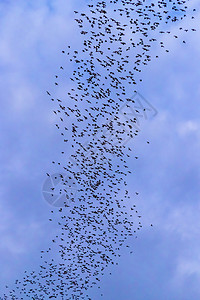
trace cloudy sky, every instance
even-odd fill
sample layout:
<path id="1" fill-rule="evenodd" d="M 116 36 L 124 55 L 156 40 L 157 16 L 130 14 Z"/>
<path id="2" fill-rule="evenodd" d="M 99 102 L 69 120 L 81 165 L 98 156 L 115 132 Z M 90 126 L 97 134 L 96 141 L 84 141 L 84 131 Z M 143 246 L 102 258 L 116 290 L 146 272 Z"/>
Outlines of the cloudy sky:
<path id="1" fill-rule="evenodd" d="M 184 28 L 197 28 L 196 33 L 189 30 L 187 34 L 179 34 L 179 39 L 165 38 L 165 43 L 171 52 L 167 53 L 161 49 L 156 49 L 160 59 L 154 60 L 142 70 L 143 81 L 137 87 L 138 92 L 154 106 L 158 113 L 154 118 L 146 120 L 142 123 L 139 138 L 129 142 L 135 155 L 130 161 L 130 169 L 134 172 L 128 179 L 129 192 L 142 216 L 143 228 L 137 238 L 130 241 L 133 251 L 131 256 L 124 251 L 118 266 L 112 267 L 112 276 L 108 275 L 111 269 L 107 270 L 101 281 L 104 297 L 100 297 L 100 292 L 95 288 L 90 292 L 92 299 L 119 300 L 153 300 L 157 299 L 172 300 L 193 300 L 200 299 L 200 217 L 200 81 L 200 48 L 199 1 L 191 1 L 190 5 L 197 8 L 196 19 L 191 21 L 191 16 L 182 22 Z M 1 237 L 0 250 L 1 271 L 0 276 L 0 290 L 3 295 L 5 285 L 13 286 L 16 279 L 22 278 L 25 270 L 37 269 L 40 263 L 40 250 L 47 249 L 57 230 L 55 223 L 48 222 L 51 207 L 42 196 L 42 188 L 47 172 L 51 173 L 60 171 L 52 167 L 51 161 L 60 156 L 64 144 L 55 126 L 56 121 L 53 112 L 54 106 L 45 91 L 54 89 L 54 76 L 64 62 L 61 51 L 72 43 L 76 47 L 81 47 L 79 31 L 74 21 L 73 9 L 84 10 L 89 1 L 39 0 L 29 1 L 21 0 L 17 1 L 3 0 L 0 3 L 0 84 L 1 88 L 0 133 L 1 137 L 0 160 L 1 175 L 0 184 L 0 233 Z M 171 29 L 174 34 L 178 31 L 176 23 Z M 136 154 L 139 158 L 136 162 L 134 158 Z M 137 189 L 139 196 L 134 196 Z M 186 39 L 186 44 L 181 43 Z M 66 92 L 68 87 L 66 82 Z"/>

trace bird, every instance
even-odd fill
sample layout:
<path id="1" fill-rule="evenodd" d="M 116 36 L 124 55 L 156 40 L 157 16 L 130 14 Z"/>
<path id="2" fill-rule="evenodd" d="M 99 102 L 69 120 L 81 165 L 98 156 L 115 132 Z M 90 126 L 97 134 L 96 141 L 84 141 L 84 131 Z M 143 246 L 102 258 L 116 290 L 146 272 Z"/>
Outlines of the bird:
<path id="1" fill-rule="evenodd" d="M 118 0 L 96 1 L 88 5 L 84 12 L 76 10 L 74 20 L 83 38 L 82 48 L 73 50 L 71 45 L 66 46 L 62 53 L 74 69 L 69 77 L 71 88 L 62 98 L 51 98 L 55 105 L 53 112 L 56 121 L 55 125 L 62 137 L 64 144 L 61 153 L 63 158 L 54 159 L 52 163 L 65 171 L 68 176 L 59 175 L 54 178 L 47 172 L 48 180 L 60 180 L 61 187 L 57 191 L 58 195 L 63 195 L 63 207 L 55 207 L 51 212 L 50 222 L 56 221 L 58 227 L 49 247 L 41 251 L 41 263 L 38 271 L 26 271 L 22 279 L 14 283 L 16 288 L 8 291 L 8 299 L 57 299 L 86 299 L 91 300 L 88 291 L 96 285 L 101 289 L 101 279 L 108 267 L 112 265 L 117 265 L 124 247 L 130 249 L 129 254 L 133 253 L 128 242 L 130 237 L 138 238 L 139 233 L 142 228 L 141 215 L 134 201 L 139 192 L 135 192 L 133 197 L 129 192 L 126 178 L 132 176 L 128 161 L 135 149 L 131 145 L 127 146 L 130 139 L 134 139 L 140 132 L 140 120 L 145 119 L 152 108 L 146 102 L 144 107 L 137 99 L 142 99 L 138 93 L 131 100 L 130 85 L 136 86 L 141 84 L 143 71 L 154 57 L 159 58 L 154 50 L 155 45 L 159 46 L 161 51 L 170 52 L 165 48 L 164 37 L 171 34 L 170 30 L 172 23 L 177 23 L 186 17 L 187 8 L 184 1 L 176 1 L 172 2 L 160 1 L 153 3 L 148 3 L 144 1 Z M 69 67 L 63 64 L 58 69 L 54 89 L 62 88 L 62 79 Z M 56 186 L 52 186 L 50 194 L 54 197 Z M 73 152 L 68 160 L 65 154 L 71 151 Z M 126 209 L 129 202 L 130 211 Z M 177 33 L 174 38 L 178 39 Z M 49 97 L 50 92 L 46 91 Z M 105 295 L 100 291 L 101 296 Z"/>

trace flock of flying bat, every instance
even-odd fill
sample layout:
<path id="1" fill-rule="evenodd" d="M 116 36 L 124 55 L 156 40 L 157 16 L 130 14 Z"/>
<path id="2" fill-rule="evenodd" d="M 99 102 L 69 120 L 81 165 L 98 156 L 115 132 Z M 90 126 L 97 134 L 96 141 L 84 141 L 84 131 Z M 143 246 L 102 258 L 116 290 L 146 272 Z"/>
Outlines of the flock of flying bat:
<path id="1" fill-rule="evenodd" d="M 68 153 L 71 145 L 73 152 L 70 161 L 63 166 L 65 172 L 69 174 L 68 179 L 60 174 L 64 188 L 60 193 L 66 192 L 70 198 L 70 205 L 67 199 L 64 207 L 58 208 L 60 232 L 52 241 L 52 246 L 47 250 L 41 251 L 42 264 L 39 271 L 26 272 L 22 280 L 16 280 L 14 289 L 8 291 L 3 299 L 87 299 L 91 299 L 88 290 L 96 284 L 100 289 L 100 281 L 107 266 L 117 263 L 122 247 L 127 247 L 132 254 L 128 241 L 142 228 L 140 216 L 128 193 L 127 187 L 126 176 L 131 173 L 126 160 L 130 155 L 131 148 L 124 145 L 127 139 L 132 138 L 138 134 L 138 115 L 142 112 L 135 108 L 135 116 L 131 118 L 126 118 L 126 112 L 121 110 L 122 104 L 127 109 L 134 104 L 134 100 L 126 96 L 129 92 L 128 85 L 137 84 L 136 74 L 142 71 L 142 67 L 151 61 L 151 47 L 157 43 L 168 52 L 159 36 L 170 34 L 169 27 L 175 22 L 179 22 L 186 17 L 187 6 L 185 1 L 157 1 L 153 2 L 133 0 L 102 1 L 88 5 L 88 11 L 84 13 L 75 12 L 75 20 L 78 24 L 83 40 L 83 46 L 81 50 L 72 51 L 70 46 L 61 52 L 67 56 L 74 69 L 71 79 L 72 88 L 68 95 L 71 100 L 69 107 L 67 101 L 51 98 L 58 107 L 54 112 L 60 121 L 56 125 L 64 139 L 67 152 L 63 151 L 62 155 Z M 54 85 L 60 87 L 59 79 L 65 76 L 65 68 L 61 66 Z M 73 186 L 73 179 L 78 187 L 76 198 L 69 191 Z M 187 32 L 185 28 L 179 27 L 179 30 Z M 131 207 L 129 213 L 124 209 Z M 69 125 L 69 116 L 73 122 Z M 60 162 L 52 162 L 61 166 Z M 48 95 L 52 98 L 51 93 L 47 91 Z M 146 113 L 144 108 L 142 114 Z"/>

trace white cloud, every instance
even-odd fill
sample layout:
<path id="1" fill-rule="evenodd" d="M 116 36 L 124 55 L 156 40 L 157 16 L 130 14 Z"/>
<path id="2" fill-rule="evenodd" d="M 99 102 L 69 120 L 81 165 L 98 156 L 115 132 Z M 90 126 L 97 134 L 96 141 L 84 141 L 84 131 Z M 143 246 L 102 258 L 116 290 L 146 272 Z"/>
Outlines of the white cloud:
<path id="1" fill-rule="evenodd" d="M 192 133 L 196 133 L 199 134 L 200 130 L 200 126 L 199 122 L 193 120 L 189 120 L 189 121 L 179 123 L 178 126 L 178 131 L 181 136 L 185 136 Z"/>

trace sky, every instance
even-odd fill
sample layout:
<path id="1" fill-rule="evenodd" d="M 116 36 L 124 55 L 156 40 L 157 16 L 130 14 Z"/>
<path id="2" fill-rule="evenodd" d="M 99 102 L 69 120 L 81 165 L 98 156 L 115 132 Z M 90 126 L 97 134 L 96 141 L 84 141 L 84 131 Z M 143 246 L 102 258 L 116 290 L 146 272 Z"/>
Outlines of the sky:
<path id="1" fill-rule="evenodd" d="M 109 267 L 101 281 L 102 291 L 94 288 L 90 291 L 92 299 L 119 300 L 175 300 L 200 300 L 200 242 L 199 238 L 200 226 L 199 218 L 200 210 L 200 104 L 199 66 L 200 54 L 200 27 L 198 23 L 200 12 L 197 8 L 196 20 L 187 19 L 183 21 L 182 25 L 189 28 L 197 28 L 196 32 L 191 31 L 177 39 L 166 37 L 165 42 L 171 52 L 167 53 L 159 49 L 155 49 L 159 56 L 158 60 L 154 59 L 142 71 L 143 81 L 135 88 L 157 111 L 156 117 L 142 121 L 139 137 L 128 142 L 134 153 L 128 164 L 133 173 L 127 179 L 129 192 L 142 217 L 143 229 L 130 242 L 134 254 L 129 255 L 122 248 L 122 255 L 118 266 Z M 0 130 L 0 166 L 1 170 L 0 189 L 0 262 L 1 266 L 0 281 L 0 290 L 3 295 L 5 285 L 13 286 L 16 279 L 22 278 L 25 270 L 37 269 L 40 264 L 40 250 L 47 248 L 58 229 L 55 222 L 49 222 L 51 207 L 43 197 L 42 190 L 47 172 L 52 174 L 60 171 L 51 165 L 51 161 L 60 156 L 63 146 L 63 142 L 59 133 L 55 126 L 56 120 L 53 111 L 54 107 L 45 90 L 54 90 L 54 76 L 59 70 L 60 65 L 65 63 L 61 51 L 70 44 L 81 49 L 80 37 L 74 20 L 73 9 L 84 10 L 88 1 L 40 0 L 30 1 L 20 0 L 16 2 L 7 0 L 0 3 L 0 87 L 1 91 Z M 200 8 L 200 1 L 191 1 L 189 5 Z M 176 34 L 177 24 L 170 29 Z M 66 80 L 66 92 L 71 84 Z M 137 189 L 139 196 L 134 195 Z M 112 268 L 112 276 L 108 275 Z M 133 159 L 137 155 L 139 160 Z M 181 43 L 186 39 L 186 44 Z"/>

